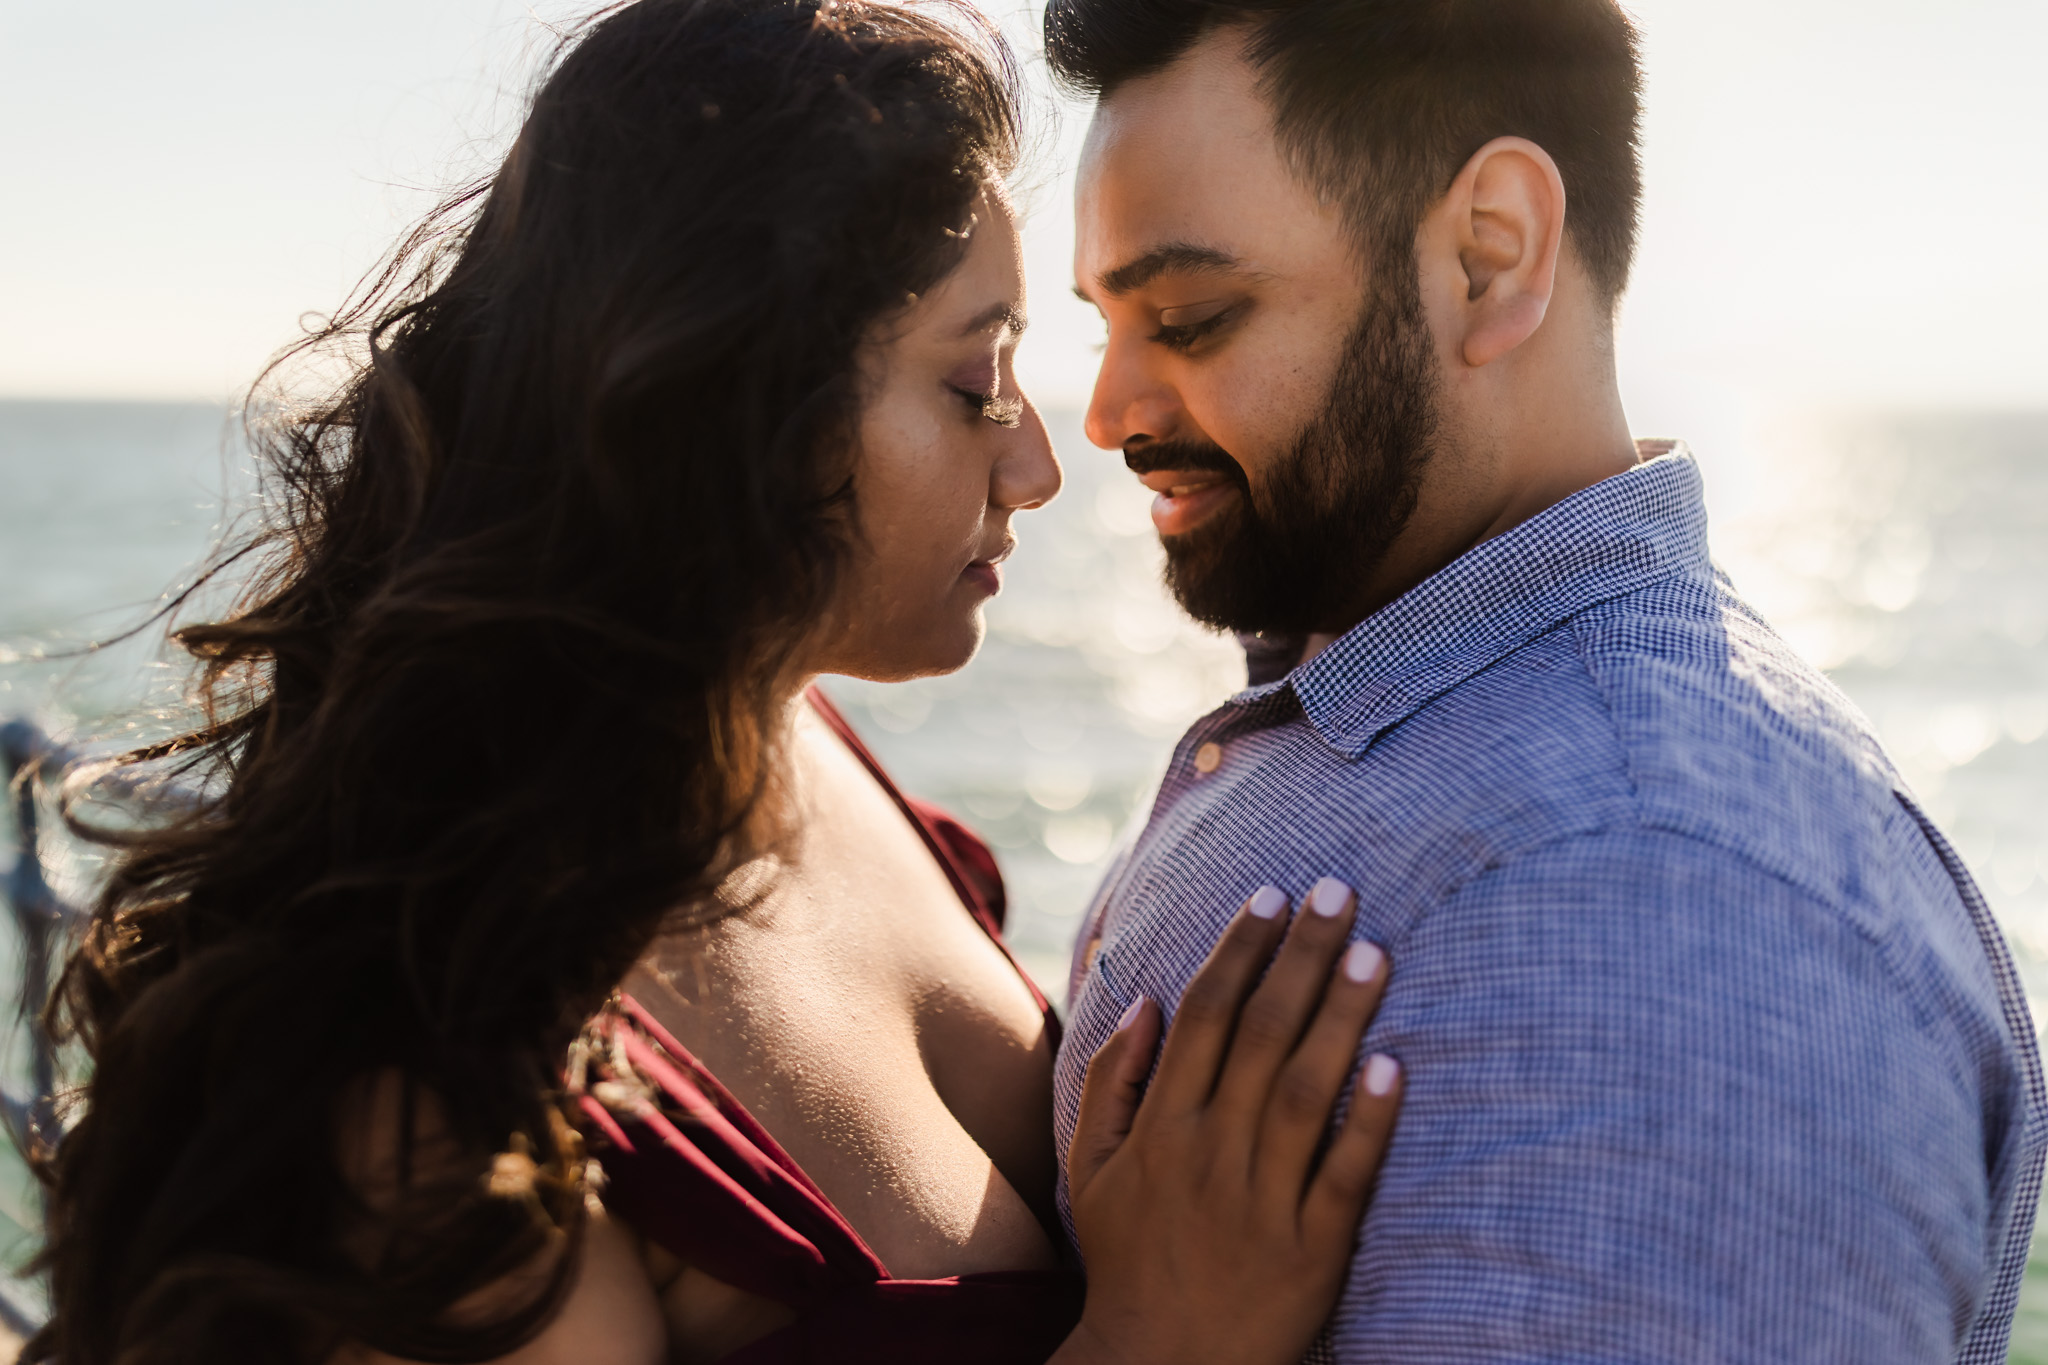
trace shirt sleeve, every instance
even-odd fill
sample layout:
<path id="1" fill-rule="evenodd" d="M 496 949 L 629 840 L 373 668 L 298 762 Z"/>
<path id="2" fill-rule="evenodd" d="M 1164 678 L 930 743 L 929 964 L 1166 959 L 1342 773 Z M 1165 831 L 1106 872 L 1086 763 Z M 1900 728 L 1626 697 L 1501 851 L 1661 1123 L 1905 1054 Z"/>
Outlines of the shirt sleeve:
<path id="1" fill-rule="evenodd" d="M 1744 1361 L 1950 1362 L 1969 1331 L 1996 1258 L 1983 1078 L 1909 991 L 1866 927 L 1734 856 L 1680 837 L 1635 831 L 1564 840 L 1491 869 L 1425 912 L 1395 949 L 1393 979 L 1366 1046 L 1403 1059 L 1407 1097 L 1328 1342 L 1340 1362 Z"/>

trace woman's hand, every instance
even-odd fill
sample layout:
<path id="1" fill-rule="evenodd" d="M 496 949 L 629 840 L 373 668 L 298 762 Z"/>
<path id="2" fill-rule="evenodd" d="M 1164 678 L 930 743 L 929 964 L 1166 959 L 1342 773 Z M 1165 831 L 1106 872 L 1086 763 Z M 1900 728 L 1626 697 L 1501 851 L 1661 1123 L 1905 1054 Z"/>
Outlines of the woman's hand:
<path id="1" fill-rule="evenodd" d="M 1367 1197 L 1395 1120 L 1403 1079 L 1394 1058 L 1376 1055 L 1363 1067 L 1344 1126 L 1324 1150 L 1324 1133 L 1388 974 L 1384 953 L 1369 943 L 1346 944 L 1356 899 L 1344 885 L 1327 878 L 1314 888 L 1289 927 L 1283 893 L 1264 888 L 1242 907 L 1184 994 L 1147 1091 L 1160 1025 L 1159 1007 L 1141 997 L 1091 1063 L 1069 1158 L 1070 1206 L 1090 1279 L 1084 1316 L 1052 1365 L 1199 1365 L 1292 1365 L 1309 1347 L 1340 1293 Z"/>

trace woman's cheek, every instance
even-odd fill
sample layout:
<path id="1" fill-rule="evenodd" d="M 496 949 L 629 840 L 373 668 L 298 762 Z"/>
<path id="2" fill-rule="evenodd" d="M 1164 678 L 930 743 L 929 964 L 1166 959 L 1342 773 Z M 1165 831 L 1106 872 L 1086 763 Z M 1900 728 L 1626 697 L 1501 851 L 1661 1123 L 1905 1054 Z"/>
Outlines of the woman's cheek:
<path id="1" fill-rule="evenodd" d="M 987 492 L 985 475 L 977 482 L 974 471 L 974 452 L 965 441 L 954 439 L 928 447 L 920 460 L 914 488 L 907 489 L 903 504 L 909 512 L 910 532 L 924 542 L 928 554 L 935 559 L 958 560 L 954 570 L 963 569 L 978 545 Z"/>

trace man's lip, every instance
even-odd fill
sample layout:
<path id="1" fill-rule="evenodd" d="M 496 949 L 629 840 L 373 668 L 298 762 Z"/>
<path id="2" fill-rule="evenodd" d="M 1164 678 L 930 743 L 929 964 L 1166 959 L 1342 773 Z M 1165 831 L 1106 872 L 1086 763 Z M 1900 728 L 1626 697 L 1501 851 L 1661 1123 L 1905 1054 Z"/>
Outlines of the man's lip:
<path id="1" fill-rule="evenodd" d="M 1161 469 L 1150 471 L 1140 476 L 1140 482 L 1147 488 L 1162 495 L 1177 497 L 1195 493 L 1213 484 L 1226 481 L 1228 475 L 1216 470 Z"/>
<path id="2" fill-rule="evenodd" d="M 1239 493 L 1234 481 L 1219 476 L 1196 483 L 1171 483 L 1158 491 L 1151 508 L 1151 519 L 1162 538 L 1189 533 L 1210 518 Z M 1147 487 L 1151 486 L 1151 476 L 1147 476 Z"/>

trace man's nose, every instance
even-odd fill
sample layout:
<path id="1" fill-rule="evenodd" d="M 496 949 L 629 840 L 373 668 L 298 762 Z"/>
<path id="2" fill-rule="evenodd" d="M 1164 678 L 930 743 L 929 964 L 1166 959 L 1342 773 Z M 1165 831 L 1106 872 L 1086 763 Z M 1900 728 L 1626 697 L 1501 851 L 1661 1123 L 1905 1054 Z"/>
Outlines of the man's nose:
<path id="1" fill-rule="evenodd" d="M 1105 351 L 1084 420 L 1084 431 L 1091 443 L 1106 450 L 1117 450 L 1149 441 L 1168 437 L 1180 407 L 1178 394 L 1147 368 L 1139 346 L 1119 345 L 1114 338 Z"/>

